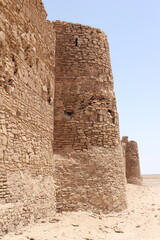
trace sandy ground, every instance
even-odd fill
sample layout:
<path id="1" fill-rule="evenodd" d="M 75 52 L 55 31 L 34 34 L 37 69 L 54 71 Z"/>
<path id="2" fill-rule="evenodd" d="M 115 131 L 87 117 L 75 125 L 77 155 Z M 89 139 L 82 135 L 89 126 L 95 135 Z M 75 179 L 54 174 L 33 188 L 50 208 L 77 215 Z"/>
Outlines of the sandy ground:
<path id="1" fill-rule="evenodd" d="M 7 240 L 57 240 L 116 240 L 160 240 L 160 177 L 145 177 L 143 186 L 137 186 L 129 184 L 127 188 L 128 209 L 120 213 L 105 215 L 99 215 L 88 212 L 64 213 L 60 214 L 56 214 L 53 219 L 49 219 L 41 220 L 41 222 L 31 226 L 29 226 L 16 233 L 11 233 L 0 239 Z"/>

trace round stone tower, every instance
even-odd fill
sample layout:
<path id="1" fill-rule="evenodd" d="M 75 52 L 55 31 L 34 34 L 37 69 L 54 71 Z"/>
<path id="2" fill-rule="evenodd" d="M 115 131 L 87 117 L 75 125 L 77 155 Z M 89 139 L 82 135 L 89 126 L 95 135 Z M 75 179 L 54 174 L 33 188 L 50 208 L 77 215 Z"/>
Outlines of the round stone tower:
<path id="1" fill-rule="evenodd" d="M 102 31 L 91 27 L 57 21 L 55 24 L 57 37 L 56 42 L 56 67 L 55 104 L 55 148 L 59 149 L 71 146 L 73 149 L 78 150 L 89 149 L 91 145 L 100 146 L 108 146 L 112 147 L 119 144 L 119 134 L 118 117 L 115 96 L 113 90 L 113 80 L 109 52 L 109 48 L 106 36 Z"/>
<path id="2" fill-rule="evenodd" d="M 119 130 L 118 115 L 116 105 L 116 100 L 113 89 L 113 81 L 108 42 L 105 33 L 98 29 L 83 25 L 57 21 L 53 23 L 56 31 L 56 57 L 55 80 L 55 102 L 54 149 L 61 153 L 65 151 L 69 152 L 70 156 L 77 160 L 72 164 L 69 159 L 63 163 L 59 159 L 57 162 L 57 175 L 59 186 L 57 193 L 57 200 L 60 204 L 60 209 L 67 209 L 71 210 L 76 209 L 85 205 L 94 207 L 98 205 L 103 211 L 119 210 L 125 207 L 125 197 L 124 185 L 125 181 L 123 160 L 119 134 Z M 66 208 L 62 195 L 67 199 L 68 205 Z M 72 181 L 68 184 L 67 176 L 72 176 Z M 80 189 L 83 189 L 83 197 L 80 196 Z M 72 207 L 69 208 L 69 202 L 72 202 Z M 67 182 L 68 190 L 66 190 L 66 180 Z M 75 191 L 77 196 L 75 201 Z M 75 177 L 75 171 L 77 172 Z"/>
<path id="3" fill-rule="evenodd" d="M 133 141 L 134 140 L 128 141 L 128 136 L 124 136 L 123 138 L 122 136 L 122 144 L 124 156 L 126 168 L 126 176 L 127 182 L 131 184 L 142 185 L 142 178 L 140 168 L 139 154 L 138 150 L 138 146 L 137 142 Z"/>

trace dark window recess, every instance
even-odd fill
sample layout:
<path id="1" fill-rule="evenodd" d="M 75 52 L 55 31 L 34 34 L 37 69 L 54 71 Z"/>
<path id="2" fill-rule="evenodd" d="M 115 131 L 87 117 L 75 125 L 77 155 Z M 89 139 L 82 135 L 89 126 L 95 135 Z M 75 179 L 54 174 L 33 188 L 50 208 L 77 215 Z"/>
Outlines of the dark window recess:
<path id="1" fill-rule="evenodd" d="M 16 68 L 15 67 L 14 74 L 15 75 L 17 73 L 18 69 Z"/>
<path id="2" fill-rule="evenodd" d="M 108 112 L 112 118 L 112 123 L 115 124 L 116 120 L 116 118 L 114 116 L 114 112 L 113 111 L 109 109 Z"/>
<path id="3" fill-rule="evenodd" d="M 91 100 L 95 100 L 104 101 L 106 99 L 104 97 L 100 96 L 93 96 L 89 99 Z"/>
<path id="4" fill-rule="evenodd" d="M 48 97 L 48 103 L 51 104 L 51 97 Z"/>
<path id="5" fill-rule="evenodd" d="M 8 80 L 8 85 L 12 85 L 13 84 L 13 80 L 11 79 Z"/>
<path id="6" fill-rule="evenodd" d="M 108 110 L 108 114 L 109 112 L 112 116 L 112 110 Z"/>
<path id="7" fill-rule="evenodd" d="M 50 105 L 51 105 L 51 99 L 50 86 L 48 82 L 47 93 L 47 100 Z"/>
<path id="8" fill-rule="evenodd" d="M 64 111 L 64 114 L 68 116 L 71 116 L 75 113 L 72 111 Z"/>
<path id="9" fill-rule="evenodd" d="M 20 116 L 21 114 L 19 110 L 16 111 L 16 116 Z"/>
<path id="10" fill-rule="evenodd" d="M 15 58 L 13 54 L 12 57 L 12 61 L 15 62 Z"/>
<path id="11" fill-rule="evenodd" d="M 14 75 L 16 75 L 16 74 L 18 70 L 18 69 L 15 57 L 13 54 L 11 57 L 13 62 L 14 62 L 15 67 L 14 71 Z"/>
<path id="12" fill-rule="evenodd" d="M 75 41 L 75 46 L 78 47 L 78 38 L 76 38 Z"/>
<path id="13" fill-rule="evenodd" d="M 36 66 L 38 70 L 39 59 L 37 58 L 36 58 Z"/>

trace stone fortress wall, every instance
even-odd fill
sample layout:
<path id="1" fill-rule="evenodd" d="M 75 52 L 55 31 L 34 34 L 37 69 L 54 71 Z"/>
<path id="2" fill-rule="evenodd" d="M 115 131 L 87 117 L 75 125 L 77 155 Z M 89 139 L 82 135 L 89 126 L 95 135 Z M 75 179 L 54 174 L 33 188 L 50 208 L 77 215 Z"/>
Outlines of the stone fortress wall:
<path id="1" fill-rule="evenodd" d="M 4 222 L 0 224 L 0 232 L 6 232 L 12 230 L 19 224 L 26 225 L 31 219 L 34 220 L 55 213 L 55 195 L 53 149 L 52 142 L 54 121 L 53 114 L 54 83 L 55 47 L 55 33 L 52 24 L 46 21 L 46 13 L 41 1 L 17 0 L 2 0 L 0 3 L 0 96 L 0 219 Z"/>
<path id="2" fill-rule="evenodd" d="M 106 36 L 101 30 L 77 24 L 55 21 L 54 25 L 56 33 L 56 46 L 55 89 L 55 117 L 54 150 L 59 152 L 66 151 L 72 156 L 71 151 L 75 150 L 77 154 L 73 154 L 76 160 L 72 161 L 69 158 L 67 161 L 56 159 L 56 167 L 58 188 L 57 191 L 57 208 L 65 210 L 76 210 L 80 208 L 85 209 L 90 208 L 102 210 L 106 212 L 117 209 L 118 210 L 122 209 L 126 206 L 125 197 L 125 185 L 124 168 L 120 141 L 119 136 L 119 123 L 115 97 L 113 89 L 113 82 L 112 71 L 110 61 L 109 47 Z M 93 193 L 93 189 L 97 191 Z"/>
<path id="3" fill-rule="evenodd" d="M 60 149 L 68 146 L 72 146 L 74 150 L 81 150 L 90 148 L 91 145 L 100 146 L 111 146 L 119 144 L 119 139 L 118 116 L 116 106 L 116 101 L 113 89 L 113 80 L 109 52 L 108 42 L 104 33 L 98 29 L 92 28 L 87 26 L 83 26 L 79 24 L 67 23 L 58 21 L 54 23 L 56 34 L 56 57 L 55 86 L 55 134 L 54 149 Z"/>
<path id="4" fill-rule="evenodd" d="M 46 14 L 41 0 L 0 0 L 0 145 L 0 219 L 4 219 L 0 223 L 0 234 L 13 230 L 45 216 L 52 216 L 56 211 L 83 210 L 90 210 L 107 213 L 111 211 L 119 211 L 126 208 L 125 180 L 125 165 L 119 133 L 119 123 L 115 97 L 113 89 L 113 81 L 108 44 L 105 34 L 100 30 L 86 26 L 58 21 L 50 22 L 46 20 Z"/>

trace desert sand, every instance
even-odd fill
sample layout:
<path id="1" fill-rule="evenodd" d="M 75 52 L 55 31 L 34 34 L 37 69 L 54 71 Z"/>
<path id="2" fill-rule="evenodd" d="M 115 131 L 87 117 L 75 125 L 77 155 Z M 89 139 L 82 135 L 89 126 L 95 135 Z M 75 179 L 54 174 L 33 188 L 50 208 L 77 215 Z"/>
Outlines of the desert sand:
<path id="1" fill-rule="evenodd" d="M 0 239 L 7 240 L 55 240 L 53 239 L 62 240 L 124 240 L 160 240 L 160 176 L 152 177 L 144 177 L 142 186 L 138 186 L 130 184 L 127 185 L 127 196 L 128 206 L 127 210 L 119 213 L 115 213 L 104 215 L 88 212 L 72 212 L 57 214 L 51 219 L 46 219 L 40 220 L 40 222 L 22 229 L 14 233 L 10 233 Z"/>

